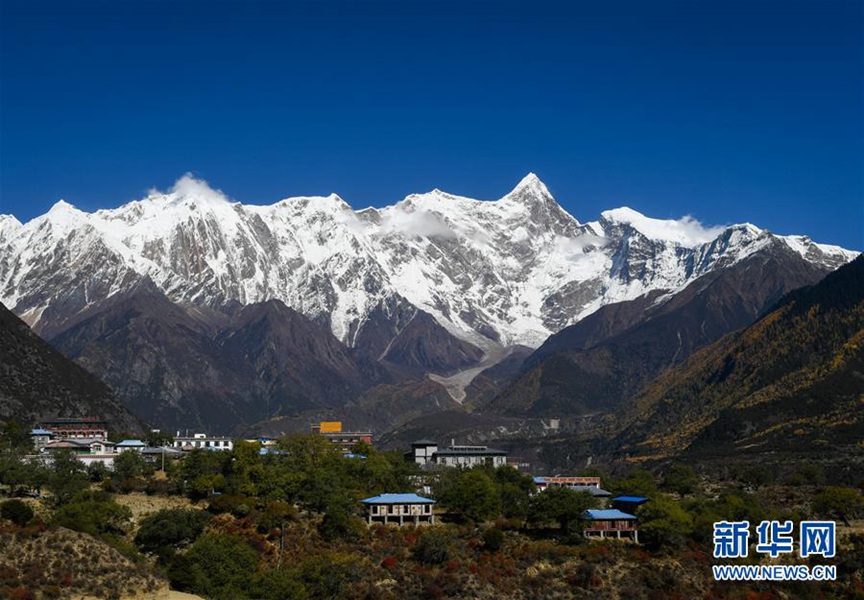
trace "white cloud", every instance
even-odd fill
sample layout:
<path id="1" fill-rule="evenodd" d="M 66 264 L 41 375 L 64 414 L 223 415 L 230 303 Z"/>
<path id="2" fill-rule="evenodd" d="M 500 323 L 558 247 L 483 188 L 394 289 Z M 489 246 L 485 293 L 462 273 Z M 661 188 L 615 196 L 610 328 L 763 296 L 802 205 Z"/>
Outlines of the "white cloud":
<path id="1" fill-rule="evenodd" d="M 197 178 L 190 173 L 186 173 L 179 179 L 175 183 L 170 190 L 170 194 L 174 194 L 179 198 L 188 197 L 213 202 L 230 202 L 230 199 L 220 190 L 211 188 L 206 180 Z"/>
<path id="2" fill-rule="evenodd" d="M 669 241 L 691 246 L 708 242 L 714 239 L 726 228 L 722 226 L 706 226 L 692 216 L 688 215 L 676 220 L 664 220 L 649 218 L 634 210 L 627 207 L 623 207 L 614 210 L 604 211 L 601 215 L 610 221 L 629 224 L 635 229 L 651 239 Z"/>
<path id="3" fill-rule="evenodd" d="M 405 211 L 398 207 L 394 207 L 388 210 L 382 211 L 382 218 L 377 233 L 384 235 L 397 234 L 409 237 L 442 237 L 453 238 L 457 237 L 457 233 L 451 229 L 441 216 L 433 212 L 423 210 Z"/>

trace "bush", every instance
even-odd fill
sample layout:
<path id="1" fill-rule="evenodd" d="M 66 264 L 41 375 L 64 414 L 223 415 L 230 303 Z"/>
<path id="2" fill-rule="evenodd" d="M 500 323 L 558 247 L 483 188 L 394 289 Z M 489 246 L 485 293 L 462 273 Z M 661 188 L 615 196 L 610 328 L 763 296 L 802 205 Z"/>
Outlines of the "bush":
<path id="1" fill-rule="evenodd" d="M 412 555 L 415 560 L 424 564 L 431 565 L 440 565 L 447 561 L 450 557 L 450 548 L 451 536 L 445 531 L 439 528 L 431 528 L 424 532 L 412 550 Z"/>
<path id="2" fill-rule="evenodd" d="M 192 509 L 164 509 L 143 519 L 139 530 L 133 542 L 144 552 L 158 553 L 162 557 L 170 554 L 178 547 L 194 542 L 202 533 L 210 515 L 203 511 Z"/>
<path id="3" fill-rule="evenodd" d="M 355 517 L 339 503 L 335 503 L 327 508 L 323 518 L 318 528 L 320 534 L 325 540 L 332 541 L 339 539 L 354 540 L 358 539 L 362 534 L 365 528 L 361 521 Z"/>
<path id="4" fill-rule="evenodd" d="M 437 484 L 436 495 L 443 505 L 450 511 L 469 521 L 480 522 L 497 517 L 501 512 L 501 496 L 498 488 L 490 476 L 483 469 L 472 469 L 470 470 L 455 470 L 445 472 Z"/>
<path id="5" fill-rule="evenodd" d="M 71 529 L 96 536 L 113 535 L 121 535 L 125 534 L 132 516 L 131 510 L 127 507 L 116 503 L 106 491 L 98 492 L 84 492 L 75 497 L 73 501 L 59 508 L 54 515 L 55 524 Z"/>
<path id="6" fill-rule="evenodd" d="M 484 548 L 491 552 L 495 552 L 499 550 L 503 544 L 504 538 L 504 534 L 500 529 L 494 528 L 490 528 L 485 531 L 482 536 Z"/>
<path id="7" fill-rule="evenodd" d="M 249 514 L 255 506 L 255 498 L 248 497 L 234 494 L 220 494 L 222 495 L 211 496 L 209 500 L 207 510 L 214 514 L 230 513 L 239 518 L 243 518 Z"/>
<path id="8" fill-rule="evenodd" d="M 842 520 L 848 528 L 849 520 L 856 518 L 862 514 L 864 505 L 860 494 L 856 489 L 836 486 L 829 486 L 815 497 L 813 503 L 813 511 L 818 515 L 823 517 Z"/>
<path id="9" fill-rule="evenodd" d="M 221 534 L 209 534 L 198 539 L 184 556 L 185 560 L 177 562 L 169 573 L 173 580 L 178 579 L 184 587 L 190 587 L 197 593 L 218 599 L 223 598 L 233 599 L 247 597 L 242 591 L 249 588 L 258 563 L 257 553 L 245 543 L 241 537 Z"/>
<path id="10" fill-rule="evenodd" d="M 266 571 L 255 577 L 252 588 L 254 598 L 260 598 L 263 600 L 285 600 L 308 597 L 308 594 L 302 582 L 298 580 L 297 576 L 293 573 L 284 570 L 272 569 Z"/>
<path id="11" fill-rule="evenodd" d="M 663 485 L 666 489 L 675 492 L 682 496 L 694 493 L 697 489 L 699 483 L 699 479 L 695 472 L 691 467 L 684 465 L 676 464 L 671 467 L 666 474 Z"/>
<path id="12" fill-rule="evenodd" d="M 14 499 L 4 502 L 0 507 L 0 517 L 7 519 L 20 526 L 24 526 L 33 519 L 34 514 L 31 508 L 21 500 Z"/>

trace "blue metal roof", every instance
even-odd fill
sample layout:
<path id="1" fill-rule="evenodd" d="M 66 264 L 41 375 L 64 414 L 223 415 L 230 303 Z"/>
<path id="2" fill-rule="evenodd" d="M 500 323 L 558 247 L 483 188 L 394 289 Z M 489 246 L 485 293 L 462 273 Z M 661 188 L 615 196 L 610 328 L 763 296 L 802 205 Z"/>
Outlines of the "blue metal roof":
<path id="1" fill-rule="evenodd" d="M 126 439 L 116 444 L 116 446 L 137 447 L 146 447 L 146 443 L 140 440 L 132 439 Z"/>
<path id="2" fill-rule="evenodd" d="M 586 492 L 596 497 L 608 497 L 612 495 L 611 493 L 601 488 L 593 486 L 569 486 L 569 490 L 570 489 L 577 492 Z"/>
<path id="3" fill-rule="evenodd" d="M 587 519 L 592 520 L 637 520 L 636 516 L 626 513 L 616 509 L 610 509 L 600 510 L 593 509 L 585 511 L 584 515 Z"/>
<path id="4" fill-rule="evenodd" d="M 536 476 L 535 477 L 534 475 L 533 480 L 535 484 L 545 483 L 545 481 L 546 481 L 544 477 Z"/>
<path id="5" fill-rule="evenodd" d="M 42 429 L 40 429 L 36 428 L 38 429 L 33 429 L 30 431 L 30 435 L 53 435 L 53 431 Z"/>
<path id="6" fill-rule="evenodd" d="M 648 498 L 644 497 L 634 496 L 621 496 L 613 498 L 613 502 L 616 501 L 631 503 L 642 503 L 648 501 Z"/>
<path id="7" fill-rule="evenodd" d="M 412 493 L 388 493 L 365 499 L 361 502 L 365 504 L 406 504 L 429 503 L 435 503 L 434 500 L 422 497 Z"/>

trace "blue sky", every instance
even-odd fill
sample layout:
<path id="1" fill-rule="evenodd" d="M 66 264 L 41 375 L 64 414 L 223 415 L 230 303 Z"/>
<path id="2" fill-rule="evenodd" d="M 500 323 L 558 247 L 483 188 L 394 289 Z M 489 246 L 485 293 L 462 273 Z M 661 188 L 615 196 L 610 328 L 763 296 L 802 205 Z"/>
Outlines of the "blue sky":
<path id="1" fill-rule="evenodd" d="M 749 221 L 779 233 L 805 233 L 818 240 L 864 251 L 864 4 L 858 1 L 586 2 L 258 2 L 135 0 L 45 2 L 0 0 L 0 211 L 27 221 L 62 197 L 85 210 L 115 206 L 144 195 L 149 188 L 168 189 L 184 172 L 191 172 L 245 203 L 269 203 L 290 195 L 338 193 L 356 208 L 394 203 L 409 193 L 437 188 L 477 198 L 499 198 L 530 170 L 537 173 L 565 208 L 581 221 L 594 220 L 601 210 L 626 205 L 659 219 L 689 214 L 710 225 Z"/>

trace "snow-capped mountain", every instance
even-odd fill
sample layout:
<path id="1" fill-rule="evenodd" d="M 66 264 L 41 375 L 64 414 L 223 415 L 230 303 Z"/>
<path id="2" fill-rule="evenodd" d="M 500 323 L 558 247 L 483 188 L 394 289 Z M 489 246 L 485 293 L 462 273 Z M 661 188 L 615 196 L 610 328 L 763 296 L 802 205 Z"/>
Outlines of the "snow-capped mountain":
<path id="1" fill-rule="evenodd" d="M 422 309 L 454 336 L 485 349 L 518 344 L 533 347 L 606 304 L 633 299 L 655 290 L 675 292 L 709 271 L 732 265 L 768 246 L 783 244 L 827 271 L 853 259 L 858 253 L 812 242 L 808 237 L 781 237 L 749 224 L 709 229 L 686 217 L 676 221 L 650 219 L 627 207 L 605 211 L 598 221 L 582 224 L 562 209 L 537 177 L 530 173 L 509 194 L 495 201 L 481 201 L 436 191 L 409 196 L 390 207 L 355 211 L 338 196 L 289 198 L 268 206 L 243 205 L 187 174 L 167 193 L 156 192 L 115 209 L 86 213 L 61 200 L 47 213 L 24 224 L 10 216 L 0 216 L 0 301 L 45 335 L 59 334 L 81 312 L 147 279 L 174 302 L 216 309 L 277 299 L 315 321 L 328 326 L 339 340 L 354 347 L 370 316 Z"/>

